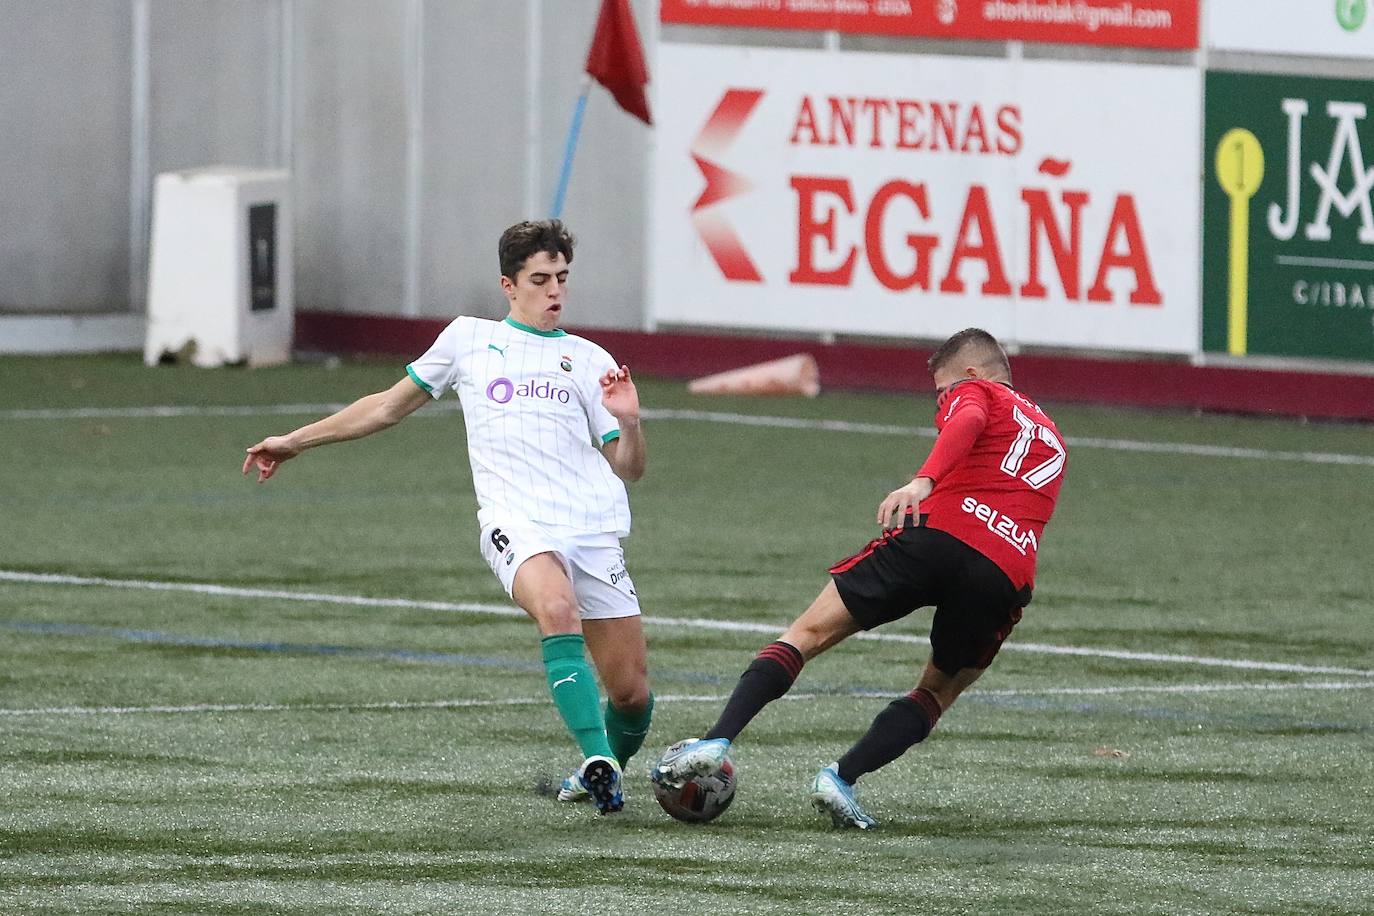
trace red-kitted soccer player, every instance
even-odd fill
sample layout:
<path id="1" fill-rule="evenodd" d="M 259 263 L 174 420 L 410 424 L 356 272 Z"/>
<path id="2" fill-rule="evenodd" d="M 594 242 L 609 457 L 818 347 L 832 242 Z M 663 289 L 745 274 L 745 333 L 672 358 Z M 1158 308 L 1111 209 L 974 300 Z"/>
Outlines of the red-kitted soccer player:
<path id="1" fill-rule="evenodd" d="M 877 824 L 856 802 L 854 782 L 894 760 L 928 735 L 942 714 L 987 668 L 1031 599 L 1039 543 L 1060 491 L 1068 456 L 1062 438 L 1048 414 L 1012 387 L 1008 356 L 993 335 L 975 327 L 957 333 L 939 347 L 928 363 L 937 393 L 937 442 L 911 482 L 891 492 L 878 506 L 877 519 L 885 531 L 860 552 L 830 568 L 831 581 L 779 639 L 764 648 L 744 672 L 715 725 L 702 738 L 664 756 L 651 774 L 655 780 L 671 785 L 718 768 L 736 737 L 765 705 L 787 693 L 805 663 L 855 633 L 902 618 L 920 607 L 935 606 L 930 636 L 933 651 L 915 690 L 891 702 L 874 720 L 869 729 L 837 762 L 820 769 L 810 790 L 813 804 L 839 827 L 871 828 Z"/>

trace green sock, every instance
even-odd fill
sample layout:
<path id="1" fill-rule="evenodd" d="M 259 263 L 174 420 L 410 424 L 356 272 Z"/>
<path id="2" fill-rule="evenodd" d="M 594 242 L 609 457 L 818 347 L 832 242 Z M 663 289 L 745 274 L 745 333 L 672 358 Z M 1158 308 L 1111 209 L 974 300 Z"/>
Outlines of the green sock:
<path id="1" fill-rule="evenodd" d="M 604 720 L 610 746 L 623 770 L 632 756 L 641 748 L 649 729 L 654 705 L 654 696 L 650 694 L 647 706 L 638 714 L 625 713 L 619 710 L 608 701 L 605 706 Z"/>
<path id="2" fill-rule="evenodd" d="M 556 706 L 560 715 L 580 747 L 584 757 L 598 755 L 614 758 L 607 736 L 605 724 L 600 708 L 599 692 L 593 672 L 585 657 L 583 636 L 579 634 L 561 634 L 542 638 L 542 650 L 547 680 Z"/>

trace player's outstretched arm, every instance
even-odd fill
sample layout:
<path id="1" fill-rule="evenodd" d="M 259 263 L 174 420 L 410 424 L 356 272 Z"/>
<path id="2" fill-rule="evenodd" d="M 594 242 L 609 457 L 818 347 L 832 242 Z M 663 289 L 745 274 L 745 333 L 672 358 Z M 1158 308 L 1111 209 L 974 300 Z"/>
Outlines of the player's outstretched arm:
<path id="1" fill-rule="evenodd" d="M 360 438 L 394 425 L 430 400 L 430 396 L 407 377 L 390 388 L 361 398 L 336 413 L 282 436 L 271 436 L 248 448 L 241 472 L 246 475 L 255 467 L 258 472 L 258 483 L 264 482 L 274 475 L 281 463 L 314 446 Z"/>
<path id="2" fill-rule="evenodd" d="M 603 446 L 603 453 L 615 474 L 627 482 L 637 481 L 644 475 L 647 459 L 647 446 L 641 426 L 638 394 L 628 367 L 623 365 L 616 369 L 609 370 L 599 379 L 604 407 L 619 421 L 620 436 Z"/>

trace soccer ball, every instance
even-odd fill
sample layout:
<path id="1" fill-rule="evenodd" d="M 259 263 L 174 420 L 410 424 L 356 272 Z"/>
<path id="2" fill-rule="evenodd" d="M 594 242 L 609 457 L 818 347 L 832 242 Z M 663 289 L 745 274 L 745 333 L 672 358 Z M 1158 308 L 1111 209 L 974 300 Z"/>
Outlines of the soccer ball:
<path id="1" fill-rule="evenodd" d="M 737 785 L 733 764 L 728 756 L 714 773 L 689 777 L 680 787 L 673 787 L 654 782 L 653 788 L 656 799 L 665 812 L 677 820 L 690 823 L 706 823 L 720 816 L 732 804 Z M 689 739 L 675 743 L 669 748 L 670 752 L 696 739 Z"/>

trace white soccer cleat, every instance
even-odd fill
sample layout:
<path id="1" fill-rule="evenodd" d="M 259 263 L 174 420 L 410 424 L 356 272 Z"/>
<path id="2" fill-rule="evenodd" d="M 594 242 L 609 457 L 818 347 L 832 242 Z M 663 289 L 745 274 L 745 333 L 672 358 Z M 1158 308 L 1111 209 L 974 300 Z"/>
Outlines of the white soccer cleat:
<path id="1" fill-rule="evenodd" d="M 623 809 L 622 776 L 619 764 L 611 758 L 599 755 L 586 758 L 578 772 L 578 781 L 591 798 L 600 814 L 605 814 L 617 812 Z"/>
<path id="2" fill-rule="evenodd" d="M 559 802 L 572 803 L 578 803 L 591 800 L 590 794 L 583 786 L 579 778 L 580 770 L 564 778 L 557 793 L 556 797 Z"/>
<path id="3" fill-rule="evenodd" d="M 838 775 L 838 763 L 833 763 L 820 770 L 814 779 L 811 794 L 813 806 L 820 812 L 830 816 L 833 826 L 840 828 L 870 829 L 877 826 L 877 822 L 862 810 L 856 799 L 854 788 Z"/>
<path id="4" fill-rule="evenodd" d="M 731 742 L 725 738 L 708 739 L 688 739 L 669 748 L 651 771 L 651 780 L 666 786 L 679 787 L 691 776 L 703 776 L 717 772 L 727 757 Z"/>

